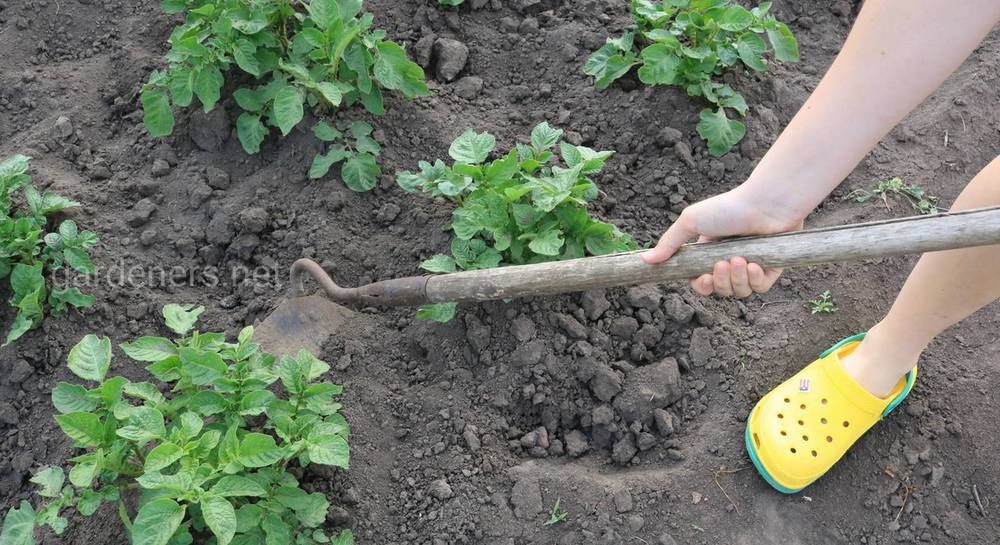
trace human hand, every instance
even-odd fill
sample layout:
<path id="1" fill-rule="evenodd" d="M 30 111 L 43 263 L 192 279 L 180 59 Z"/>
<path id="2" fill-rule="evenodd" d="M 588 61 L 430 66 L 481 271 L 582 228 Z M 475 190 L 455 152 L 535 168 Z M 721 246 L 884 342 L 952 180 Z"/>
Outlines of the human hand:
<path id="1" fill-rule="evenodd" d="M 642 259 L 647 263 L 653 264 L 665 261 L 694 236 L 699 235 L 699 242 L 727 236 L 777 233 L 798 230 L 803 226 L 803 218 L 793 217 L 771 210 L 766 210 L 748 196 L 746 191 L 737 188 L 731 191 L 707 199 L 686 208 L 679 217 L 660 239 L 656 247 L 642 254 Z M 756 263 L 748 263 L 744 257 L 735 256 L 729 260 L 716 263 L 713 272 L 704 274 L 691 280 L 691 286 L 697 293 L 708 296 L 714 293 L 725 296 L 747 297 L 753 293 L 763 293 L 769 290 L 781 274 L 781 269 L 766 269 Z"/>

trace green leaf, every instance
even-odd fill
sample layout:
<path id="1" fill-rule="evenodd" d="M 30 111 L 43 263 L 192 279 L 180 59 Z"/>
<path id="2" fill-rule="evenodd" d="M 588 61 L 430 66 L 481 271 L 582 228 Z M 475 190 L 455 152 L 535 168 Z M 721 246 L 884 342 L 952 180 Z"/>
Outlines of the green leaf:
<path id="1" fill-rule="evenodd" d="M 35 513 L 30 504 L 26 501 L 22 500 L 17 508 L 13 507 L 8 511 L 4 519 L 2 531 L 0 529 L 0 544 L 5 545 L 35 545 L 34 529 L 35 521 Z"/>
<path id="2" fill-rule="evenodd" d="M 552 148 L 558 141 L 562 137 L 563 131 L 559 129 L 552 128 L 547 122 L 542 122 L 535 127 L 531 133 L 531 144 L 536 152 L 541 152 Z"/>
<path id="3" fill-rule="evenodd" d="M 237 475 L 230 475 L 222 478 L 212 486 L 209 492 L 215 495 L 225 497 L 264 497 L 269 494 L 260 484 L 249 478 Z"/>
<path id="4" fill-rule="evenodd" d="M 30 482 L 37 484 L 42 488 L 37 493 L 44 497 L 55 498 L 60 496 L 62 487 L 65 481 L 65 475 L 61 467 L 47 467 L 37 472 L 30 480 Z"/>
<path id="5" fill-rule="evenodd" d="M 352 531 L 348 529 L 344 530 L 330 541 L 330 545 L 354 545 L 355 543 L 354 537 Z"/>
<path id="6" fill-rule="evenodd" d="M 320 29 L 325 30 L 333 26 L 341 20 L 337 0 L 310 0 L 306 7 L 312 19 Z"/>
<path id="7" fill-rule="evenodd" d="M 263 520 L 261 526 L 266 535 L 266 540 L 265 545 L 286 545 L 292 543 L 292 530 L 277 514 L 269 513 Z"/>
<path id="8" fill-rule="evenodd" d="M 150 501 L 141 507 L 134 521 L 130 532 L 132 545 L 166 545 L 177 530 L 183 520 L 186 509 L 171 498 L 161 498 Z"/>
<path id="9" fill-rule="evenodd" d="M 163 414 L 159 411 L 147 406 L 135 407 L 131 412 L 130 417 L 130 424 L 116 430 L 116 434 L 120 437 L 139 443 L 142 445 L 150 441 L 163 438 L 166 434 L 166 431 Z"/>
<path id="10" fill-rule="evenodd" d="M 420 267 L 430 272 L 439 273 L 448 273 L 455 272 L 456 268 L 455 260 L 449 256 L 441 254 L 437 254 L 430 259 L 423 261 L 420 265 Z"/>
<path id="11" fill-rule="evenodd" d="M 69 369 L 76 375 L 82 379 L 97 382 L 103 382 L 110 366 L 111 358 L 111 343 L 108 337 L 99 338 L 89 333 L 71 349 L 67 359 Z"/>
<path id="12" fill-rule="evenodd" d="M 283 458 L 284 450 L 277 446 L 273 437 L 269 435 L 258 433 L 249 433 L 243 437 L 240 443 L 238 455 L 239 462 L 245 466 L 250 467 L 264 467 L 275 463 Z"/>
<path id="13" fill-rule="evenodd" d="M 357 192 L 365 192 L 374 188 L 377 184 L 379 176 L 381 172 L 377 164 L 375 157 L 366 153 L 359 153 L 349 159 L 342 165 L 341 174 L 343 179 L 348 188 Z"/>
<path id="14" fill-rule="evenodd" d="M 94 447 L 100 446 L 104 437 L 104 427 L 96 414 L 85 412 L 75 412 L 58 415 L 54 417 L 60 427 L 67 436 L 85 446 Z"/>
<path id="15" fill-rule="evenodd" d="M 30 294 L 45 288 L 45 281 L 42 273 L 43 269 L 42 263 L 38 263 L 30 266 L 22 263 L 17 263 L 13 268 L 10 278 L 10 283 L 16 299 L 22 298 Z"/>
<path id="16" fill-rule="evenodd" d="M 69 479 L 72 484 L 79 488 L 85 488 L 90 487 L 97 473 L 101 469 L 100 465 L 103 459 L 101 455 L 102 451 L 99 449 L 93 453 L 86 455 L 91 458 L 87 460 L 82 460 L 83 457 L 77 458 L 77 464 L 69 471 Z"/>
<path id="17" fill-rule="evenodd" d="M 758 71 L 764 71 L 769 67 L 763 57 L 767 47 L 763 39 L 750 31 L 741 35 L 736 45 L 737 51 L 742 62 L 751 69 Z"/>
<path id="18" fill-rule="evenodd" d="M 638 78 L 647 85 L 666 84 L 672 84 L 676 83 L 677 72 L 682 60 L 673 50 L 664 44 L 659 43 L 648 46 L 641 53 L 643 64 L 638 71 Z"/>
<path id="19" fill-rule="evenodd" d="M 220 98 L 221 89 L 224 83 L 224 79 L 220 70 L 214 65 L 209 65 L 204 67 L 194 75 L 193 86 L 193 91 L 203 106 L 203 111 L 208 112 L 213 109 Z"/>
<path id="20" fill-rule="evenodd" d="M 339 139 L 343 137 L 343 133 L 341 132 L 324 121 L 319 121 L 313 128 L 314 135 L 319 139 L 326 142 L 331 142 Z"/>
<path id="21" fill-rule="evenodd" d="M 275 122 L 281 131 L 283 135 L 287 135 L 303 119 L 304 113 L 303 104 L 304 96 L 295 86 L 285 86 L 279 91 L 275 97 L 273 106 Z"/>
<path id="22" fill-rule="evenodd" d="M 700 114 L 700 122 L 695 126 L 700 136 L 708 142 L 709 150 L 712 155 L 718 157 L 726 153 L 743 138 L 746 132 L 745 125 L 741 122 L 729 119 L 721 107 L 717 110 L 703 109 Z"/>
<path id="23" fill-rule="evenodd" d="M 408 58 L 404 49 L 396 43 L 389 41 L 382 41 L 377 46 L 377 53 L 374 64 L 374 76 L 386 88 L 401 91 L 405 97 L 410 98 L 429 95 L 429 90 L 424 81 L 425 75 L 423 69 Z"/>
<path id="24" fill-rule="evenodd" d="M 529 244 L 529 249 L 538 254 L 550 256 L 558 256 L 565 241 L 560 231 L 556 229 L 552 229 L 543 233 L 539 236 L 534 238 Z"/>
<path id="25" fill-rule="evenodd" d="M 151 89 L 142 91 L 140 98 L 143 110 L 143 123 L 152 137 L 162 137 L 170 135 L 173 130 L 175 122 L 169 100 L 163 90 L 159 89 Z"/>
<path id="26" fill-rule="evenodd" d="M 456 161 L 469 164 L 479 164 L 484 162 L 495 147 L 495 139 L 490 133 L 476 133 L 471 128 L 465 130 L 452 144 L 449 149 L 449 155 Z"/>
<path id="27" fill-rule="evenodd" d="M 130 396 L 148 401 L 154 404 L 162 403 L 166 399 L 154 384 L 147 382 L 140 382 L 138 383 L 128 383 L 123 386 L 123 392 Z"/>
<path id="28" fill-rule="evenodd" d="M 317 154 L 314 158 L 308 174 L 310 179 L 319 179 L 326 175 L 334 164 L 338 163 L 351 156 L 350 152 L 341 147 L 332 148 L 325 154 Z"/>
<path id="29" fill-rule="evenodd" d="M 204 310 L 203 306 L 194 307 L 193 305 L 166 304 L 162 310 L 166 326 L 180 336 L 186 335 L 194 326 L 200 315 Z"/>
<path id="30" fill-rule="evenodd" d="M 249 154 L 257 154 L 260 150 L 260 146 L 266 137 L 269 131 L 267 127 L 262 123 L 259 115 L 244 112 L 237 118 L 237 134 L 244 151 Z"/>
<path id="31" fill-rule="evenodd" d="M 169 466 L 184 456 L 186 452 L 179 446 L 170 442 L 165 442 L 158 445 L 147 453 L 143 471 L 150 472 L 154 472 L 159 471 Z"/>
<path id="32" fill-rule="evenodd" d="M 347 441 L 342 437 L 338 435 L 325 435 L 316 437 L 310 437 L 307 443 L 307 451 L 311 462 L 323 465 L 330 465 L 340 467 L 347 469 L 349 466 L 349 447 Z"/>
<path id="33" fill-rule="evenodd" d="M 417 319 L 431 320 L 442 323 L 445 323 L 454 318 L 457 307 L 457 303 L 439 303 L 437 304 L 427 304 L 420 307 L 416 314 Z"/>
<path id="34" fill-rule="evenodd" d="M 225 375 L 229 368 L 221 357 L 215 353 L 188 347 L 181 347 L 178 352 L 184 371 L 188 374 L 193 384 L 203 386 L 211 384 L 217 379 Z"/>
<path id="35" fill-rule="evenodd" d="M 53 390 L 51 396 L 53 405 L 60 413 L 85 412 L 93 411 L 97 407 L 97 403 L 88 395 L 87 389 L 80 385 L 62 382 L 58 382 Z"/>
<path id="36" fill-rule="evenodd" d="M 635 55 L 631 51 L 625 54 L 612 55 L 607 59 L 606 68 L 602 75 L 595 81 L 595 86 L 599 89 L 606 89 L 616 80 L 623 76 L 636 64 Z"/>
<path id="37" fill-rule="evenodd" d="M 773 28 L 768 28 L 767 33 L 768 39 L 774 49 L 775 57 L 782 62 L 798 62 L 800 58 L 797 41 L 785 23 L 775 21 Z"/>
<path id="38" fill-rule="evenodd" d="M 741 6 L 730 6 L 725 8 L 718 20 L 719 27 L 726 31 L 738 32 L 747 29 L 750 25 L 754 23 L 755 19 L 754 15 L 748 10 Z"/>
<path id="39" fill-rule="evenodd" d="M 237 524 L 235 510 L 233 506 L 229 501 L 222 497 L 213 495 L 202 496 L 200 504 L 202 514 L 206 523 L 216 537 L 218 545 L 228 545 L 235 535 Z"/>
<path id="40" fill-rule="evenodd" d="M 249 88 L 240 88 L 235 91 L 233 95 L 239 107 L 249 112 L 260 112 L 264 106 L 264 102 L 260 92 Z"/>
<path id="41" fill-rule="evenodd" d="M 156 362 L 177 354 L 177 348 L 171 340 L 162 337 L 144 336 L 131 343 L 126 342 L 119 345 L 126 355 L 135 360 L 145 362 Z"/>
<path id="42" fill-rule="evenodd" d="M 247 39 L 238 39 L 234 45 L 233 50 L 233 57 L 239 67 L 246 72 L 257 77 L 261 76 L 260 64 L 256 56 L 257 47 Z"/>
<path id="43" fill-rule="evenodd" d="M 220 413 L 225 411 L 227 407 L 226 399 L 219 393 L 211 391 L 201 391 L 192 398 L 189 405 L 190 408 L 203 416 L 209 416 Z"/>

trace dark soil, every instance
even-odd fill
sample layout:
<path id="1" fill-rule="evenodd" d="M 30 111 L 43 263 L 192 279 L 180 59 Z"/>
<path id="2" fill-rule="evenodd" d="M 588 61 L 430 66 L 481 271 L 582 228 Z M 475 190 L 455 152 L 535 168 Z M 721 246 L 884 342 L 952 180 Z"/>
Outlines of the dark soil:
<path id="1" fill-rule="evenodd" d="M 353 429 L 352 468 L 346 472 L 308 471 L 304 481 L 331 496 L 330 527 L 350 526 L 363 544 L 783 543 L 996 543 L 1000 534 L 1000 455 L 996 439 L 1000 306 L 992 305 L 938 339 L 928 350 L 915 391 L 904 407 L 863 438 L 828 475 L 799 495 L 776 494 L 751 468 L 743 446 L 744 420 L 758 398 L 835 341 L 872 325 L 887 309 L 915 259 L 903 258 L 788 272 L 773 292 L 741 301 L 699 298 L 682 285 L 638 288 L 467 307 L 448 325 L 416 322 L 411 310 L 360 309 L 322 356 L 333 364 Z M 65 459 L 72 450 L 53 422 L 48 393 L 56 381 L 71 379 L 63 363 L 69 347 L 91 331 L 121 342 L 142 334 L 163 334 L 158 308 L 171 301 L 204 304 L 204 328 L 234 332 L 263 318 L 284 296 L 285 269 L 296 257 L 315 257 L 347 286 L 416 273 L 419 261 L 447 247 L 448 206 L 398 190 L 391 173 L 446 154 L 448 143 L 466 127 L 491 131 L 506 149 L 543 119 L 566 130 L 570 140 L 618 152 L 598 181 L 605 194 L 593 210 L 644 241 L 656 238 L 686 205 L 739 184 L 816 84 L 845 37 L 857 7 L 845 1 L 777 2 L 776 10 L 800 39 L 803 62 L 761 75 L 739 74 L 732 81 L 752 105 L 746 141 L 723 159 L 710 158 L 694 129 L 701 103 L 671 88 L 646 89 L 629 79 L 601 92 L 580 72 L 587 54 L 628 24 L 626 1 L 472 0 L 456 11 L 427 0 L 368 1 L 377 23 L 418 57 L 431 52 L 435 37 L 455 39 L 469 46 L 469 60 L 453 82 L 431 82 L 433 97 L 410 102 L 393 97 L 384 118 L 373 119 L 358 109 L 341 115 L 372 121 L 384 146 L 381 185 L 369 194 L 353 194 L 337 179 L 310 181 L 304 176 L 318 144 L 304 128 L 284 139 L 270 138 L 259 156 L 247 157 L 232 134 L 230 101 L 212 115 L 184 112 L 172 138 L 154 142 L 143 130 L 137 96 L 141 83 L 161 59 L 174 18 L 161 14 L 156 3 L 113 0 L 0 0 L 0 158 L 19 152 L 34 156 L 34 181 L 84 203 L 76 221 L 101 235 L 95 308 L 47 323 L 0 354 L 0 508 L 34 497 L 30 473 Z M 895 174 L 926 187 L 947 206 L 975 173 L 996 155 L 999 37 L 995 32 L 946 84 L 887 138 L 810 220 L 811 225 L 839 224 L 912 214 L 905 202 L 858 204 L 841 196 Z M 116 514 L 107 505 L 89 520 L 76 516 L 64 537 L 43 536 L 43 543 L 128 543 Z M 802 302 L 829 288 L 840 311 L 813 317 Z M 183 281 L 148 278 L 122 283 L 122 271 L 171 271 Z M 557 498 L 569 518 L 553 526 L 542 526 Z M 145 371 L 121 358 L 113 370 L 138 379 Z"/>

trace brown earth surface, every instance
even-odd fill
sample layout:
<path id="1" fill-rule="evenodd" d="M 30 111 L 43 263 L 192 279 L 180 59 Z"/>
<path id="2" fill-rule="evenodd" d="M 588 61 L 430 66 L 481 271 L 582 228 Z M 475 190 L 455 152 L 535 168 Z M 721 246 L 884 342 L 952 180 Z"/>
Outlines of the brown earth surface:
<path id="1" fill-rule="evenodd" d="M 888 309 L 915 257 L 788 271 L 773 292 L 741 301 L 699 298 L 682 285 L 638 288 L 464 307 L 449 325 L 416 322 L 410 309 L 361 309 L 326 350 L 353 429 L 350 471 L 306 470 L 306 488 L 327 493 L 333 503 L 328 526 L 353 528 L 360 544 L 657 544 L 996 543 L 1000 534 L 1000 451 L 997 447 L 1000 306 L 993 304 L 940 337 L 927 351 L 916 389 L 903 407 L 865 436 L 829 474 L 800 494 L 786 496 L 773 491 L 752 469 L 742 444 L 745 418 L 758 398 L 835 341 L 870 326 Z M 64 364 L 67 350 L 88 332 L 110 336 L 115 343 L 164 332 L 158 309 L 170 301 L 204 304 L 203 328 L 232 332 L 262 319 L 285 295 L 284 269 L 297 257 L 315 257 L 345 285 L 416 274 L 419 261 L 447 248 L 448 206 L 398 189 L 391 173 L 446 154 L 448 145 L 465 127 L 491 131 L 505 150 L 545 119 L 585 146 L 618 151 L 597 181 L 605 194 L 591 209 L 643 241 L 655 239 L 686 205 L 738 185 L 815 86 L 849 31 L 857 6 L 845 1 L 776 2 L 775 9 L 799 38 L 803 61 L 762 75 L 738 74 L 730 78 L 751 105 L 745 142 L 722 159 L 710 158 L 694 129 L 701 103 L 672 88 L 644 88 L 629 78 L 601 92 L 580 71 L 587 54 L 628 25 L 627 1 L 475 0 L 456 10 L 429 0 L 368 1 L 378 25 L 417 56 L 439 36 L 468 45 L 470 59 L 454 82 L 431 81 L 432 97 L 409 102 L 394 96 L 383 119 L 350 109 L 341 117 L 371 121 L 383 146 L 381 185 L 368 194 L 353 194 L 338 179 L 306 180 L 307 164 L 319 146 L 304 124 L 286 139 L 270 138 L 258 156 L 245 156 L 232 132 L 232 99 L 212 116 L 183 112 L 172 137 L 156 142 L 142 128 L 137 92 L 150 71 L 160 65 L 175 18 L 161 13 L 156 3 L 109 0 L 0 0 L 0 156 L 31 154 L 35 182 L 83 203 L 76 222 L 102 235 L 94 256 L 102 274 L 90 289 L 98 298 L 94 308 L 52 321 L 0 352 L 0 388 L 0 508 L 34 497 L 29 474 L 72 453 L 52 418 L 49 392 L 56 381 L 71 379 Z M 893 175 L 925 187 L 947 206 L 976 172 L 997 155 L 999 34 L 993 33 L 940 90 L 903 121 L 808 221 L 818 227 L 912 214 L 904 201 L 858 203 L 842 197 Z M 107 505 L 89 519 L 75 516 L 63 537 L 43 533 L 41 543 L 128 543 L 115 511 Z M 121 281 L 122 270 L 154 271 L 175 266 L 192 282 Z M 804 301 L 830 289 L 839 310 L 832 315 L 811 316 Z M 542 525 L 557 498 L 569 517 L 558 525 Z M 112 370 L 137 379 L 146 373 L 120 356 Z M 13 314 L 4 306 L 0 323 L 8 324 Z"/>

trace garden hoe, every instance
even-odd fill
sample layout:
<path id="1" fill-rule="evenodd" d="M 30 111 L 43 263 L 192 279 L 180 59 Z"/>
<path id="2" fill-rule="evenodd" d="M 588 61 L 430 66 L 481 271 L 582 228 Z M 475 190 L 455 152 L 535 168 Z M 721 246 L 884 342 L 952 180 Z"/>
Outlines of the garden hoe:
<path id="1" fill-rule="evenodd" d="M 954 249 L 1000 243 L 1000 206 L 973 210 L 816 229 L 774 235 L 731 238 L 717 241 L 687 244 L 665 263 L 650 265 L 639 259 L 639 251 L 543 263 L 394 279 L 352 288 L 338 286 L 319 265 L 308 259 L 299 259 L 291 267 L 291 297 L 280 304 L 259 327 L 257 337 L 267 350 L 276 354 L 296 353 L 302 348 L 318 354 L 324 342 L 342 328 L 352 312 L 339 304 L 362 306 L 414 306 L 431 303 L 473 302 L 559 294 L 595 289 L 684 280 L 711 271 L 717 261 L 739 256 L 768 268 L 789 268 Z M 305 281 L 309 277 L 316 281 L 324 294 L 306 295 Z"/>

